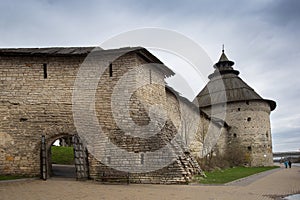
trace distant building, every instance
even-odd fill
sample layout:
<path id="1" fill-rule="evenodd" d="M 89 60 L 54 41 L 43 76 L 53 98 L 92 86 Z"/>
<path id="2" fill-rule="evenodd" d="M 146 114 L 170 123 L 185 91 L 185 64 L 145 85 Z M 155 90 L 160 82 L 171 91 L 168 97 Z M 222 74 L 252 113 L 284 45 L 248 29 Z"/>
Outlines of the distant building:
<path id="1" fill-rule="evenodd" d="M 36 48 L 0 49 L 0 170 L 0 174 L 19 174 L 36 176 L 42 174 L 44 178 L 51 176 L 51 145 L 58 139 L 72 135 L 75 152 L 75 163 L 78 179 L 89 178 L 102 181 L 106 173 L 127 177 L 132 165 L 135 164 L 137 169 L 150 169 L 143 172 L 130 172 L 130 182 L 139 183 L 185 183 L 191 180 L 193 174 L 202 173 L 196 159 L 214 150 L 220 154 L 225 154 L 231 145 L 245 151 L 248 157 L 248 164 L 253 166 L 272 165 L 272 144 L 269 114 L 276 106 L 274 101 L 264 99 L 238 77 L 239 72 L 232 68 L 234 63 L 228 60 L 223 51 L 219 62 L 215 66 L 215 72 L 209 76 L 210 80 L 197 97 L 199 105 L 191 103 L 165 84 L 164 79 L 175 74 L 145 48 L 126 48 L 106 50 L 96 49 L 92 47 L 81 48 Z M 155 122 L 150 122 L 151 108 L 159 104 L 167 113 L 167 119 L 158 133 L 149 128 L 151 136 L 139 137 L 130 135 L 132 123 L 142 127 Z M 161 168 L 158 159 L 164 158 L 163 152 L 160 157 L 153 156 L 153 152 L 163 149 L 169 143 L 168 150 L 172 152 L 172 161 Z M 85 74 L 81 92 L 77 100 L 84 105 L 74 103 L 74 93 L 79 71 Z M 97 132 L 92 123 L 98 123 L 105 136 L 105 140 L 97 140 Z M 122 109 L 114 112 L 112 106 L 127 105 L 129 112 L 125 116 Z M 98 122 L 91 122 L 89 112 L 94 106 Z M 102 74 L 96 85 L 92 85 L 97 73 L 102 70 Z M 214 142 L 205 142 L 205 135 L 210 135 L 217 145 L 213 147 Z M 87 58 L 93 56 L 97 62 L 88 62 Z M 133 91 L 125 87 L 133 87 L 142 85 Z M 123 89 L 119 83 L 121 79 L 125 82 Z M 90 101 L 91 97 L 96 99 L 94 105 Z M 118 146 L 122 151 L 117 150 L 111 146 Z M 95 73 L 90 73 L 89 69 L 96 69 Z M 181 112 L 182 107 L 186 110 L 185 115 Z M 144 135 L 143 131 L 139 129 L 138 134 Z M 100 160 L 96 155 L 105 155 Z M 125 80 L 122 79 L 126 74 L 129 78 Z M 81 117 L 73 113 L 80 112 Z M 78 116 L 81 121 L 75 122 Z M 132 155 L 128 160 L 127 153 Z M 98 60 L 102 65 L 97 64 Z M 122 123 L 122 128 L 118 123 Z M 177 137 L 178 132 L 181 137 Z"/>

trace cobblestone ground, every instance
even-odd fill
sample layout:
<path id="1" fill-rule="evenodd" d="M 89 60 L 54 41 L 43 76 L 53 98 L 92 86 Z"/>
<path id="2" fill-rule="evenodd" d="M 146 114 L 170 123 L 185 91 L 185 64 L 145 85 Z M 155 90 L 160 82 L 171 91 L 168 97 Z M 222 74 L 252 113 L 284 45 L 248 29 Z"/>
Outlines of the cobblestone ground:
<path id="1" fill-rule="evenodd" d="M 38 180 L 11 182 L 0 182 L 0 200 L 41 200 L 45 199 L 66 200 L 82 199 L 91 200 L 101 199 L 110 200 L 120 199 L 129 200 L 139 200 L 143 199 L 147 200 L 168 199 L 176 200 L 191 199 L 195 199 L 199 200 L 206 199 L 210 200 L 217 199 L 246 199 L 278 199 L 278 197 L 289 194 L 300 193 L 300 167 L 294 167 L 290 169 L 281 168 L 265 174 L 256 175 L 230 184 L 218 186 L 188 185 L 137 185 L 133 184 L 129 185 L 104 185 L 92 181 L 78 182 L 71 179 L 63 179 L 55 178 L 44 181 Z"/>

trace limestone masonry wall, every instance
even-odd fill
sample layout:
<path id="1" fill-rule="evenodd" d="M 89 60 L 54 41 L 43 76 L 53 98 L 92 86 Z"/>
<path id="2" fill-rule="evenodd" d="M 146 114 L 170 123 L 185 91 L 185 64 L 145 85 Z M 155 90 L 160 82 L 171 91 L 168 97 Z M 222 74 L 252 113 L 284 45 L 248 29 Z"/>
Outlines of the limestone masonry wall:
<path id="1" fill-rule="evenodd" d="M 270 107 L 267 102 L 258 100 L 253 100 L 249 101 L 244 101 L 231 103 L 227 103 L 224 109 L 224 105 L 215 105 L 214 107 L 212 115 L 218 117 L 223 116 L 224 112 L 226 112 L 225 119 L 224 119 L 230 127 L 228 134 L 228 139 L 233 142 L 238 141 L 240 147 L 246 151 L 250 154 L 250 162 L 251 166 L 269 166 L 273 165 L 272 142 L 270 123 Z M 211 108 L 204 108 L 203 110 L 207 112 L 211 112 Z"/>
<path id="2" fill-rule="evenodd" d="M 0 63 L 0 103 L 0 138 L 6 138 L 4 143 L 0 147 L 1 154 L 0 165 L 0 170 L 1 174 L 15 174 L 38 175 L 40 168 L 40 141 L 43 134 L 48 138 L 54 137 L 60 134 L 74 134 L 75 128 L 73 124 L 71 108 L 71 97 L 73 84 L 77 68 L 84 58 L 72 57 L 65 58 L 63 57 L 55 57 L 45 58 L 41 57 L 11 56 L 1 56 Z M 48 78 L 44 79 L 43 64 L 47 63 Z"/>
<path id="3" fill-rule="evenodd" d="M 53 142 L 59 137 L 77 134 L 73 119 L 72 106 L 72 95 L 75 79 L 81 63 L 84 61 L 85 57 L 75 56 L 1 56 L 0 63 L 0 84 L 1 88 L 0 95 L 0 149 L 1 153 L 0 162 L 0 174 L 19 174 L 35 176 L 40 175 L 40 152 L 42 135 L 46 136 L 48 151 Z M 131 120 L 138 125 L 148 125 L 152 107 L 160 104 L 164 110 L 168 110 L 164 80 L 164 76 L 158 69 L 142 68 L 133 74 L 127 74 L 138 66 L 147 62 L 134 53 L 128 53 L 111 62 L 112 70 L 107 67 L 99 81 L 95 97 L 96 101 L 95 106 L 97 118 L 102 130 L 112 144 L 116 145 L 127 152 L 132 152 L 137 155 L 131 160 L 125 160 L 124 155 L 120 154 L 118 158 L 112 157 L 116 154 L 112 148 L 98 149 L 89 146 L 89 164 L 90 178 L 97 179 L 106 171 L 115 171 L 110 166 L 118 165 L 126 168 L 129 161 L 142 165 L 141 158 L 143 153 L 144 163 L 149 163 L 156 158 L 148 157 L 146 152 L 154 151 L 162 147 L 172 140 L 177 132 L 175 125 L 178 126 L 178 121 L 173 123 L 167 112 L 166 124 L 156 136 L 143 139 L 131 136 L 123 132 L 124 127 L 120 128 L 117 120 L 123 121 L 125 125 Z M 184 152 L 179 137 L 173 148 L 175 154 L 174 161 L 160 169 L 151 172 L 139 173 L 131 173 L 131 182 L 158 183 L 184 183 L 189 180 L 193 174 L 198 173 L 200 169 L 189 153 Z M 126 102 L 124 95 L 128 93 L 130 98 L 128 118 L 112 111 L 112 95 L 120 84 L 120 79 L 125 77 L 128 75 L 128 79 L 122 80 L 122 84 L 129 87 L 141 84 L 146 86 L 138 88 L 132 94 L 125 90 L 121 93 L 115 93 L 114 99 L 121 108 Z M 109 150 L 112 155 L 105 153 L 106 157 L 101 160 L 96 156 Z M 106 141 L 100 141 L 100 146 L 104 145 Z M 47 64 L 46 77 L 44 64 Z M 90 122 L 81 121 L 85 124 Z M 148 84 L 144 84 L 145 80 Z"/>

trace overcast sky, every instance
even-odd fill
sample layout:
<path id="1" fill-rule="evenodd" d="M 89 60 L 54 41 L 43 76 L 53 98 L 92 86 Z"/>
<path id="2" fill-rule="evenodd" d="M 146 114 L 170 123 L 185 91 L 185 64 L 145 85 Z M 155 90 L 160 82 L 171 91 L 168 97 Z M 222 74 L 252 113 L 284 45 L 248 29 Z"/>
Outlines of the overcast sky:
<path id="1" fill-rule="evenodd" d="M 273 151 L 295 151 L 300 149 L 300 109 L 299 105 L 300 95 L 300 76 L 300 0 L 261 0 L 243 1 L 239 0 L 213 1 L 175 0 L 171 1 L 137 0 L 104 1 L 74 0 L 0 0 L 0 47 L 34 47 L 57 46 L 96 46 L 115 35 L 138 28 L 149 27 L 155 27 L 173 30 L 190 38 L 199 44 L 207 53 L 214 63 L 218 60 L 221 50 L 221 45 L 225 43 L 225 50 L 228 57 L 236 63 L 234 68 L 240 71 L 240 77 L 259 93 L 262 97 L 275 100 L 277 104 L 276 110 L 272 112 L 271 117 L 273 140 Z M 154 53 L 167 64 L 173 63 L 162 58 L 166 57 L 158 52 Z M 199 80 L 199 90 L 203 88 L 205 80 Z"/>

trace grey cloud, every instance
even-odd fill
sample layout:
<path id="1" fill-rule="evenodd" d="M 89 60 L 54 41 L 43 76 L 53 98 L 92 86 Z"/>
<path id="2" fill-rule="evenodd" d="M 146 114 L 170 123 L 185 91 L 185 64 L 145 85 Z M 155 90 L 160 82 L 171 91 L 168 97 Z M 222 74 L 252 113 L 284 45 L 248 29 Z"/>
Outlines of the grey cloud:
<path id="1" fill-rule="evenodd" d="M 299 133 L 300 129 L 298 127 L 298 129 L 291 132 L 285 132 L 281 134 L 273 134 L 273 143 L 274 143 L 273 147 L 273 151 L 277 152 L 280 151 L 296 151 L 300 149 L 299 143 L 300 139 L 300 135 Z"/>
<path id="2" fill-rule="evenodd" d="M 264 18 L 274 24 L 281 26 L 285 26 L 291 24 L 298 24 L 299 26 L 300 20 L 299 22 L 300 16 L 300 11 L 299 13 L 300 5 L 300 1 L 296 0 L 280 0 L 278 1 L 274 1 L 269 5 L 266 7 L 264 11 L 265 15 L 262 16 L 266 17 Z"/>

